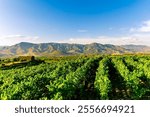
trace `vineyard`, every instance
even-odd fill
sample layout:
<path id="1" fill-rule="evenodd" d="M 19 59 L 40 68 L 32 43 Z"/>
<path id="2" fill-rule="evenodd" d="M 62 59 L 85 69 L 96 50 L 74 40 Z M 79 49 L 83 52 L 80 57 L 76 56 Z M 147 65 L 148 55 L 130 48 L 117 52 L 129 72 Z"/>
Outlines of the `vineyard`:
<path id="1" fill-rule="evenodd" d="M 48 60 L 35 64 L 26 64 L 22 66 L 15 66 L 11 67 L 5 66 L 4 68 L 1 61 L 0 74 L 0 99 L 3 100 L 123 100 L 129 100 L 127 99 L 136 100 L 138 99 L 143 100 L 150 100 L 150 55 L 133 55 L 111 56 L 102 56 L 96 55 L 98 56 L 89 56 L 79 57 L 68 59 Z"/>

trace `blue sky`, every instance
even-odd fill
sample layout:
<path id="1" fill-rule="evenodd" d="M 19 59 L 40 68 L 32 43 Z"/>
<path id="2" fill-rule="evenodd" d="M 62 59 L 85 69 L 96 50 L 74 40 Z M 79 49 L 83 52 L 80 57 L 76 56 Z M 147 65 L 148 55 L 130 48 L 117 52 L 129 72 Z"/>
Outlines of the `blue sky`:
<path id="1" fill-rule="evenodd" d="M 89 43 L 93 42 L 118 44 L 145 44 L 150 45 L 150 12 L 149 14 L 150 8 L 150 0 L 0 0 L 0 45 L 12 45 L 19 42 L 24 41 L 36 43 L 47 42 L 57 42 L 80 43 Z"/>

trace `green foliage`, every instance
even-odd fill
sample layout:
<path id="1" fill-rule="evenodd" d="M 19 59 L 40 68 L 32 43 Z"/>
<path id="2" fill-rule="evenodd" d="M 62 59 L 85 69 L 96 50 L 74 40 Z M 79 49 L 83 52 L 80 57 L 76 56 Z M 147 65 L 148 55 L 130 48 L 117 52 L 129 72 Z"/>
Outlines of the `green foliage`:
<path id="1" fill-rule="evenodd" d="M 138 55 L 113 56 L 106 56 L 92 55 L 86 56 L 77 56 L 54 58 L 49 59 L 42 58 L 42 61 L 49 61 L 47 62 L 40 62 L 40 58 L 36 61 L 32 61 L 28 63 L 19 63 L 16 65 L 10 66 L 5 69 L 0 69 L 0 100 L 14 100 L 18 99 L 23 100 L 58 100 L 67 99 L 65 100 L 72 99 L 105 99 L 150 99 L 150 56 Z M 8 65 L 7 63 L 11 59 L 0 59 L 0 67 L 2 68 Z M 12 61 L 16 61 L 14 58 Z"/>
<path id="2" fill-rule="evenodd" d="M 109 63 L 109 59 L 107 58 L 102 59 L 99 63 L 99 65 L 98 70 L 96 74 L 95 87 L 100 94 L 102 100 L 103 99 L 109 99 L 108 94 L 109 90 L 110 92 L 111 87 L 111 83 L 109 79 L 110 75 L 109 77 L 109 69 L 108 65 Z"/>

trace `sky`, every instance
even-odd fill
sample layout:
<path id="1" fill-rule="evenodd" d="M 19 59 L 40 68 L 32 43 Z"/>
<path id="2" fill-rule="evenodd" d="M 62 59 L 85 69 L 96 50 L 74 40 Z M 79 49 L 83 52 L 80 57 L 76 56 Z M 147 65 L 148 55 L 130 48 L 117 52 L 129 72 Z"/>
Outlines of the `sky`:
<path id="1" fill-rule="evenodd" d="M 150 46 L 150 0 L 0 0 L 0 46 L 13 45 L 20 42 L 43 43 L 53 42 L 64 43 L 79 43 L 84 44 L 96 42 L 99 43 L 106 44 L 106 43 L 118 45 L 131 44 L 142 45 L 146 45 Z"/>

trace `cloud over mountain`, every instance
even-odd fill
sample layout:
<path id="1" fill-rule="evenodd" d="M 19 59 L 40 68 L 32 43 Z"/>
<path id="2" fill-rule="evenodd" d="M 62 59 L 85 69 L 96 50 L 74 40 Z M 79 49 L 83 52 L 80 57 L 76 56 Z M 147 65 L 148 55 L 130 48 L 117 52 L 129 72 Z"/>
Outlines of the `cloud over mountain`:
<path id="1" fill-rule="evenodd" d="M 24 42 L 39 43 L 43 41 L 39 38 L 41 37 L 35 36 L 31 36 L 17 35 L 9 35 L 5 36 L 0 36 L 0 43 L 1 41 L 0 46 L 4 46 L 13 45 L 17 43 Z"/>

